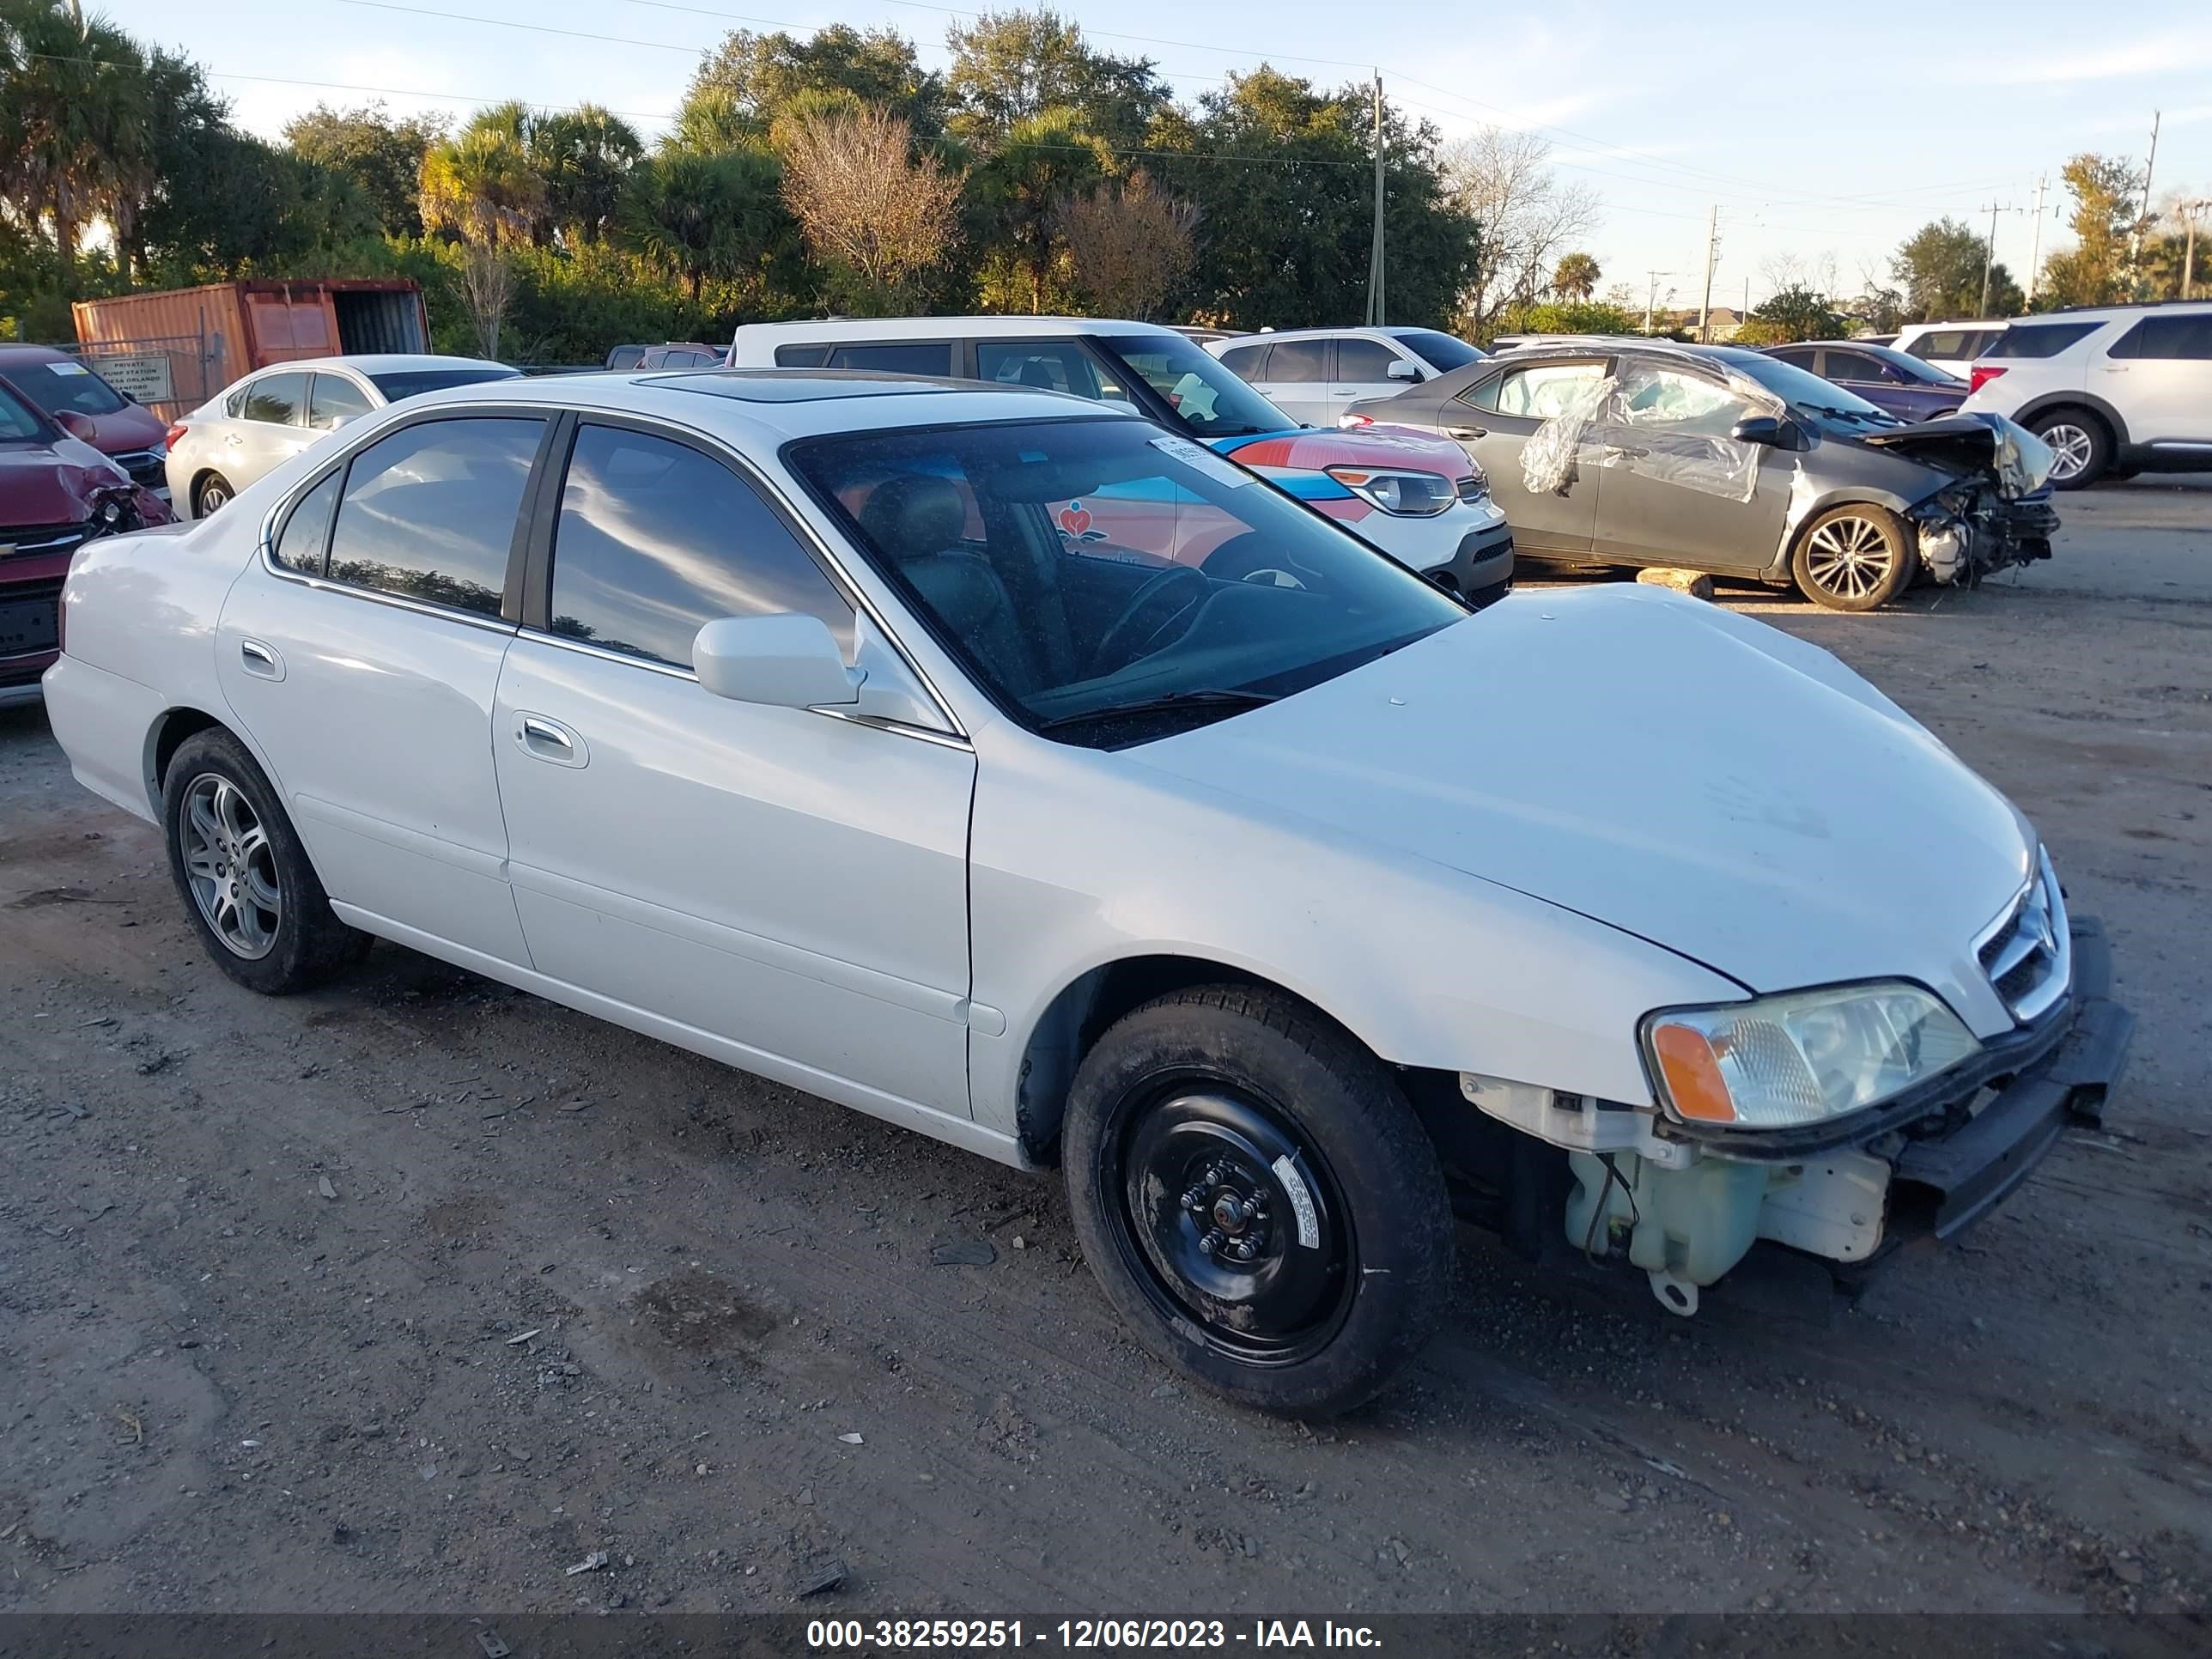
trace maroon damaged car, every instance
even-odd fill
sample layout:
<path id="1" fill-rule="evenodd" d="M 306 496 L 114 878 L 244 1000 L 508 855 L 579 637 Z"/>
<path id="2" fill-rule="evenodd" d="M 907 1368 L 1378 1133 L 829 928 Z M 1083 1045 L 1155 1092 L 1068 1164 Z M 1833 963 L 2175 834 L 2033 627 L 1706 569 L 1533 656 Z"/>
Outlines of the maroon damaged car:
<path id="1" fill-rule="evenodd" d="M 167 507 L 90 443 L 91 418 L 69 410 L 52 418 L 24 398 L 0 385 L 0 706 L 37 698 L 40 677 L 58 654 L 60 592 L 73 555 L 81 545 L 97 537 L 172 521 Z"/>
<path id="2" fill-rule="evenodd" d="M 117 462 L 137 483 L 166 500 L 167 428 L 161 418 L 67 353 L 48 345 L 0 345 L 0 386 L 7 387 L 52 418 L 73 412 L 89 419 L 93 428 L 84 440 Z"/>

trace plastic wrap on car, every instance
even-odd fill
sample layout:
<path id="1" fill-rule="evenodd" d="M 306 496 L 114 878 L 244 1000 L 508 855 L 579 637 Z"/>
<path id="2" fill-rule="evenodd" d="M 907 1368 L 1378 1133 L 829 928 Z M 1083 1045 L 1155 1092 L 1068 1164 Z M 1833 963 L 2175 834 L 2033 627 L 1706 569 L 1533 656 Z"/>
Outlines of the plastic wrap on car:
<path id="1" fill-rule="evenodd" d="M 1602 465 L 1636 472 L 1670 484 L 1745 502 L 1755 494 L 1763 447 L 1728 436 L 1727 430 L 1699 432 L 1685 424 L 1685 410 L 1668 394 L 1669 387 L 1707 383 L 1668 362 L 1632 361 L 1620 377 L 1605 384 L 1613 388 L 1598 420 Z M 1747 379 L 1730 374 L 1723 396 L 1712 405 L 1711 417 L 1732 427 L 1739 417 L 1728 401 L 1735 398 L 1754 410 L 1779 413 L 1779 406 Z"/>
<path id="2" fill-rule="evenodd" d="M 1523 446 L 1521 458 L 1524 488 L 1534 495 L 1565 490 L 1574 477 L 1589 428 L 1607 408 L 1619 382 L 1610 376 L 1576 388 L 1559 410 L 1541 422 Z"/>

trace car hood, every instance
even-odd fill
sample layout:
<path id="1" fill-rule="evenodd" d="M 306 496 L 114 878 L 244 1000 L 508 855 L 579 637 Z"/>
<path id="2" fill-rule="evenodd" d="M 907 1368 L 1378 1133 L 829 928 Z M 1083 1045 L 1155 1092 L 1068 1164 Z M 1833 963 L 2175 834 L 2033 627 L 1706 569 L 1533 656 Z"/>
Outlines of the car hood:
<path id="1" fill-rule="evenodd" d="M 1474 475 L 1474 468 L 1459 445 L 1409 428 L 1395 426 L 1386 430 L 1310 428 L 1211 441 L 1211 447 L 1249 467 L 1317 472 L 1331 466 L 1406 467 L 1413 465 L 1458 480 Z"/>
<path id="2" fill-rule="evenodd" d="M 2004 416 L 1985 411 L 1948 415 L 1896 428 L 1851 434 L 1851 441 L 1960 475 L 1987 470 L 1995 473 L 2002 497 L 2014 501 L 2032 493 L 2047 483 L 2054 457 L 2041 440 Z"/>
<path id="3" fill-rule="evenodd" d="M 102 454 L 76 440 L 64 436 L 50 445 L 33 442 L 0 444 L 0 526 L 48 526 L 77 522 L 89 517 L 95 491 L 128 486 L 128 477 Z"/>
<path id="4" fill-rule="evenodd" d="M 1124 752 L 1124 758 L 1242 799 L 1267 813 L 1313 821 L 1575 911 L 1660 945 L 1761 992 L 1857 979 L 1905 976 L 1936 988 L 1978 1030 L 2005 1024 L 1973 956 L 1973 940 L 2018 893 L 2032 866 L 2033 832 L 2011 805 L 1902 711 L 1826 652 L 1703 602 L 1644 586 L 1517 595 L 1370 665 L 1272 705 Z M 1471 951 L 1510 945 L 1470 939 Z"/>

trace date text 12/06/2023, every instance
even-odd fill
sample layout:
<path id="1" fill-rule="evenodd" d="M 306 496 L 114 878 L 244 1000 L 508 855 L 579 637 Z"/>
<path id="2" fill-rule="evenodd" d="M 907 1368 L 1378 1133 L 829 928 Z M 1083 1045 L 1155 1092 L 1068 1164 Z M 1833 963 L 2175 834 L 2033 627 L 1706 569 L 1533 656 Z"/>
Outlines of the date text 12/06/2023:
<path id="1" fill-rule="evenodd" d="M 1051 1644 L 1071 1650 L 1164 1650 L 1244 1647 L 1261 1649 L 1378 1649 L 1382 1643 L 1372 1626 L 1331 1620 L 1266 1620 L 1233 1626 L 1221 1620 L 1079 1619 L 1048 1622 L 1002 1620 L 827 1620 L 809 1621 L 805 1631 L 808 1648 L 824 1651 L 895 1649 L 998 1649 Z"/>

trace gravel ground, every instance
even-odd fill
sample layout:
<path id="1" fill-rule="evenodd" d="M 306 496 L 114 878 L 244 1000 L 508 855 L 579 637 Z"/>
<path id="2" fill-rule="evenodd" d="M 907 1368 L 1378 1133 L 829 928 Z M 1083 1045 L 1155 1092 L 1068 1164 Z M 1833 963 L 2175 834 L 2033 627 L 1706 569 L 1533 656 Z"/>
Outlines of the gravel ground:
<path id="1" fill-rule="evenodd" d="M 1385 1400 L 1318 1431 L 1240 1413 L 1179 1387 L 1122 1335 L 1079 1263 L 1056 1182 L 1006 1170 L 387 946 L 343 984 L 287 1002 L 256 999 L 215 973 L 185 930 L 152 832 L 75 787 L 35 708 L 0 717 L 0 1610 L 782 1610 L 821 1578 L 844 1581 L 806 1607 L 968 1614 L 1237 1614 L 1267 1611 L 2203 1610 L 2212 1588 L 2212 1125 L 2204 1115 L 2212 1032 L 2212 492 L 2142 483 L 2069 498 L 2057 560 L 2025 578 L 1857 618 L 1753 597 L 1745 609 L 1838 651 L 2021 802 L 2045 831 L 2078 908 L 2106 917 L 2138 1029 L 2130 1074 L 2102 1133 L 2075 1131 L 2003 1209 L 1954 1249 L 1908 1255 L 1855 1308 L 1808 1304 L 1769 1283 L 1711 1296 L 1694 1322 L 1666 1316 L 1634 1276 L 1589 1285 L 1543 1279 L 1470 1233 L 1459 1320 Z M 1887 860 L 1944 856 L 1908 823 L 1844 878 L 1878 881 Z"/>

